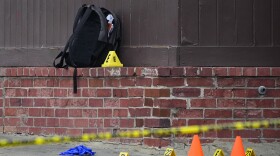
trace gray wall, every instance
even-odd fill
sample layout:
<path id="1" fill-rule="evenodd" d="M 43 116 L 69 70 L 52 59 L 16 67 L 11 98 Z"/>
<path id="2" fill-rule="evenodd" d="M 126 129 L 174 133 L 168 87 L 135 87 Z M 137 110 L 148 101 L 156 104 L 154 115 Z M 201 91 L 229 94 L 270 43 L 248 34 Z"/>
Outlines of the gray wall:
<path id="1" fill-rule="evenodd" d="M 121 60 L 125 66 L 183 66 L 187 65 L 204 66 L 279 66 L 280 48 L 280 0 L 0 0 L 0 44 L 0 66 L 51 66 L 54 58 L 58 53 L 60 48 L 63 47 L 72 31 L 73 20 L 77 10 L 83 3 L 92 4 L 108 8 L 116 12 L 121 19 L 122 23 L 122 49 L 118 52 Z"/>

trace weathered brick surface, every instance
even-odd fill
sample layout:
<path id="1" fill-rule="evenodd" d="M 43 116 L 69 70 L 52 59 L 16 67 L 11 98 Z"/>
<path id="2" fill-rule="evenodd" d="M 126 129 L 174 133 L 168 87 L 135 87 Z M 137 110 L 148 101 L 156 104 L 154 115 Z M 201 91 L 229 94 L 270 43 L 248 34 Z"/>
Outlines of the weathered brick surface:
<path id="1" fill-rule="evenodd" d="M 57 69 L 50 67 L 22 67 L 20 68 L 0 68 L 0 113 L 2 117 L 0 123 L 2 127 L 0 131 L 36 134 L 59 135 L 80 135 L 84 133 L 94 133 L 146 129 L 166 128 L 179 126 L 227 123 L 237 121 L 244 121 L 280 118 L 280 67 L 158 67 L 90 68 L 78 69 L 78 93 L 74 95 L 72 77 L 73 69 Z M 220 138 L 233 139 L 237 134 L 253 142 L 270 141 L 268 142 L 280 141 L 280 126 L 272 126 L 268 128 L 248 130 L 225 130 L 217 132 L 204 133 L 200 135 L 202 143 L 208 143 Z M 132 143 L 141 143 L 151 146 L 170 146 L 173 141 L 180 140 L 179 136 L 173 140 L 170 135 L 163 138 L 152 136 L 135 139 L 118 139 L 119 142 Z M 268 89 L 265 95 L 260 95 L 257 90 L 259 86 L 264 86 Z"/>

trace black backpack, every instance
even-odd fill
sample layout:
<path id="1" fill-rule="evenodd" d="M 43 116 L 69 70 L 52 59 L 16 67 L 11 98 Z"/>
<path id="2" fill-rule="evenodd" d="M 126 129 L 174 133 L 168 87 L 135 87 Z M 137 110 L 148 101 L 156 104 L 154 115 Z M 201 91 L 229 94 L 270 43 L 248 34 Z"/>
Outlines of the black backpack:
<path id="1" fill-rule="evenodd" d="M 111 51 L 118 51 L 120 45 L 121 35 L 120 19 L 112 12 L 104 8 L 100 8 L 94 5 L 88 5 L 84 4 L 79 9 L 75 18 L 73 28 L 73 33 L 68 40 L 65 46 L 63 51 L 61 51 L 55 59 L 53 63 L 54 67 L 59 68 L 63 68 L 74 67 L 73 81 L 74 87 L 74 93 L 77 93 L 77 68 L 92 67 L 100 67 L 105 60 L 110 50 Z M 56 61 L 59 57 L 61 59 L 57 64 Z M 110 17 L 110 20 L 105 19 Z"/>

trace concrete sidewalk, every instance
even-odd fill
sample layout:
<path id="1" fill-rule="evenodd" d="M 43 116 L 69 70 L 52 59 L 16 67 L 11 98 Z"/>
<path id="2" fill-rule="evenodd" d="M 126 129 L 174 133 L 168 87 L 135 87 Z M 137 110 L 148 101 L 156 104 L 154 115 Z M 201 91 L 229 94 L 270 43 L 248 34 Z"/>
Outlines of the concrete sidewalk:
<path id="1" fill-rule="evenodd" d="M 4 148 L 0 148 L 0 156 L 58 156 L 62 152 L 79 145 L 83 145 L 87 147 L 92 149 L 92 151 L 96 152 L 96 156 L 119 156 L 119 152 L 129 152 L 129 156 L 163 156 L 166 149 L 166 147 L 161 149 L 156 148 L 144 147 L 140 145 L 126 145 L 114 143 L 92 142 L 72 142 L 70 143 L 66 143 L 54 144 L 38 146 L 25 146 Z M 253 148 L 257 156 L 280 156 L 280 143 L 276 142 L 277 143 L 256 143 L 258 144 L 243 141 L 244 148 L 248 147 Z M 225 155 L 230 155 L 232 146 L 233 146 L 233 142 L 213 142 L 215 143 L 207 144 L 202 146 L 203 150 L 205 156 L 212 156 L 217 148 L 221 148 L 223 150 Z M 6 134 L 0 134 L 0 139 L 30 139 L 36 137 L 34 136 Z M 176 156 L 186 156 L 189 146 L 180 145 L 175 148 Z"/>

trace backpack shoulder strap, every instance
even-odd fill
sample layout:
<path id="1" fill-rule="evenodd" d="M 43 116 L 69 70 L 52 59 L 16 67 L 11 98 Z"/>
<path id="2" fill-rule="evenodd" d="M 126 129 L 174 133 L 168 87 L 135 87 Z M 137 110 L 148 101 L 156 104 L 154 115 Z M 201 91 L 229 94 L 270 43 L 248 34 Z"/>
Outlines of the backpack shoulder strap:
<path id="1" fill-rule="evenodd" d="M 63 51 L 61 51 L 55 59 L 53 63 L 54 67 L 59 68 L 63 68 L 67 67 L 67 65 L 63 65 L 64 63 L 65 58 L 67 53 L 68 53 L 67 51 L 74 38 L 78 35 L 82 28 L 85 23 L 89 17 L 91 13 L 93 10 L 89 7 L 88 7 L 85 12 L 83 16 L 81 17 L 78 16 L 81 16 L 82 10 L 78 11 L 78 13 L 76 17 L 79 17 L 77 18 L 81 20 L 80 21 L 78 24 L 78 21 L 75 27 L 77 27 L 76 28 L 73 33 L 68 40 L 65 46 Z M 75 63 L 70 59 L 72 65 L 75 67 Z M 56 63 L 56 60 L 59 58 L 61 58 L 59 62 L 60 63 Z"/>

